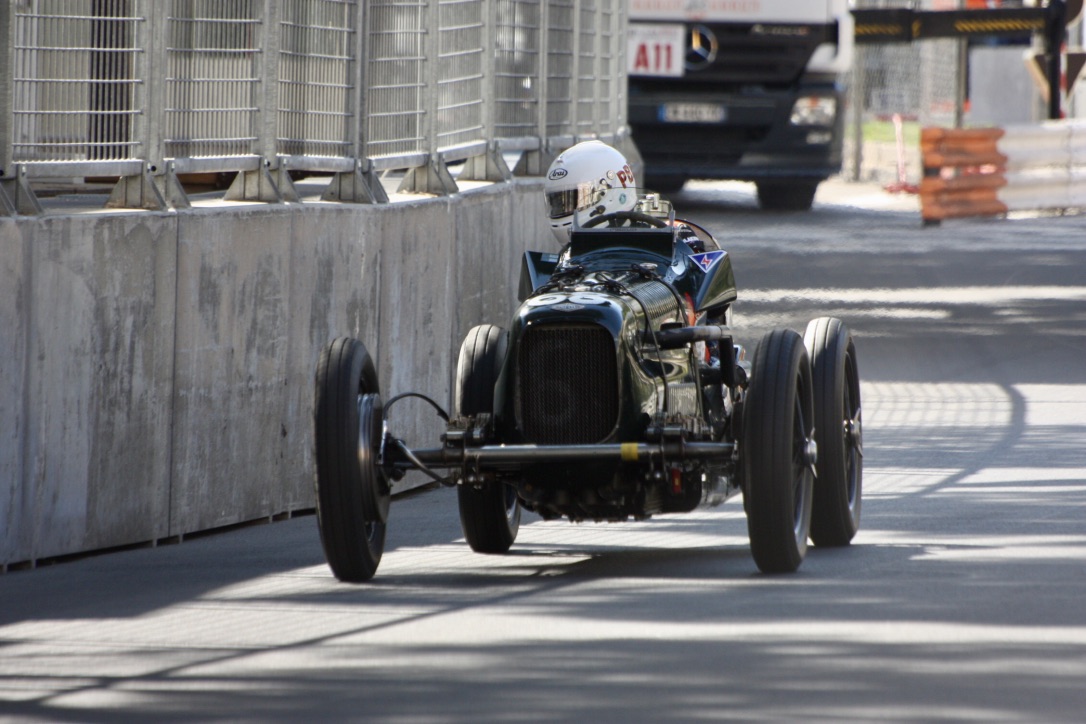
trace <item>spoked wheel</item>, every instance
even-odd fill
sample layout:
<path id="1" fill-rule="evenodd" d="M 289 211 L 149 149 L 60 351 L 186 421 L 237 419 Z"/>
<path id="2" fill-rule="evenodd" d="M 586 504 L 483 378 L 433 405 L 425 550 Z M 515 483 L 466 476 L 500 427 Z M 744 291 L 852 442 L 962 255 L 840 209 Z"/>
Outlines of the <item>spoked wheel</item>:
<path id="1" fill-rule="evenodd" d="M 382 403 L 373 361 L 362 343 L 349 337 L 335 340 L 321 352 L 316 375 L 315 416 L 317 518 L 326 558 L 335 576 L 344 582 L 365 582 L 373 577 L 383 553 L 390 498 L 390 484 L 378 464 L 382 434 Z"/>
<path id="2" fill-rule="evenodd" d="M 752 554 L 759 569 L 766 573 L 794 572 L 805 558 L 812 510 L 814 447 L 812 443 L 813 410 L 811 372 L 803 341 L 795 331 L 783 329 L 770 332 L 760 342 L 755 352 L 751 374 L 751 385 L 744 405 L 743 436 L 741 450 L 745 481 L 744 495 Z"/>
<path id="3" fill-rule="evenodd" d="M 808 324 L 805 335 L 805 345 L 811 358 L 815 417 L 815 438 L 818 445 L 818 458 L 811 526 L 811 540 L 818 546 L 847 546 L 859 529 L 862 498 L 862 424 L 860 386 L 855 345 L 847 327 L 840 319 L 825 317 L 813 320 Z"/>
<path id="4" fill-rule="evenodd" d="M 506 484 L 492 483 L 477 488 L 466 484 L 458 486 L 459 513 L 463 532 L 468 543 L 474 551 L 482 553 L 505 553 L 511 548 L 519 530 L 521 512 L 515 488 Z M 508 346 L 508 333 L 495 325 L 480 325 L 470 330 L 461 347 L 456 376 L 455 409 L 457 414 L 465 416 L 493 412 L 494 387 Z"/>

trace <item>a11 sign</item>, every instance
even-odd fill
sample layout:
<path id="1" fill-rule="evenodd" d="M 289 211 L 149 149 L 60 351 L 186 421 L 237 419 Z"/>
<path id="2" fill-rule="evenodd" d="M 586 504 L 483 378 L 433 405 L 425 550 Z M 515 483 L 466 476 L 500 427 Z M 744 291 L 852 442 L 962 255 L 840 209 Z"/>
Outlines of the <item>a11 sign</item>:
<path id="1" fill-rule="evenodd" d="M 650 76 L 678 77 L 683 75 L 686 31 L 682 24 L 664 24 L 658 25 L 630 23 L 627 39 L 627 67 L 629 75 Z"/>

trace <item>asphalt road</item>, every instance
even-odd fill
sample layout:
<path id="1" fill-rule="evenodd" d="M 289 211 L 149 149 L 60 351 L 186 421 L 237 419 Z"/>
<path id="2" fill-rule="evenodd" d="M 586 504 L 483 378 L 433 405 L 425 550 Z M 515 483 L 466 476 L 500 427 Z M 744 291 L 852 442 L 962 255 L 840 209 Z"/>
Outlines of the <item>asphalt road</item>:
<path id="1" fill-rule="evenodd" d="M 0 576 L 0 721 L 283 721 L 464 722 L 491 721 L 813 721 L 1081 722 L 1086 713 L 1086 216 L 963 220 L 923 229 L 913 200 L 888 196 L 872 186 L 825 185 L 811 214 L 761 214 L 745 187 L 697 183 L 675 199 L 680 212 L 713 230 L 733 255 L 741 296 L 733 318 L 740 340 L 752 346 L 764 330 L 830 313 L 847 321 L 856 335 L 863 388 L 866 461 L 862 530 L 849 549 L 812 550 L 797 575 L 760 576 L 750 558 L 741 504 L 627 525 L 526 522 L 511 555 L 473 555 L 460 538 L 454 492 L 437 489 L 393 501 L 387 552 L 374 583 L 362 587 L 337 583 L 325 567 L 313 516 L 195 539 L 179 545 L 117 553 Z"/>

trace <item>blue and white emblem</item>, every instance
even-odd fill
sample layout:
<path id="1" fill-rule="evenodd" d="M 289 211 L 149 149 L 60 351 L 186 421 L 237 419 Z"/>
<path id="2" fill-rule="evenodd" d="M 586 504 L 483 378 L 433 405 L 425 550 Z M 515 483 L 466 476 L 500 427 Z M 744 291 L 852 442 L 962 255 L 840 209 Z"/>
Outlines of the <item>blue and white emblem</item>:
<path id="1" fill-rule="evenodd" d="M 690 259 L 706 273 L 722 258 L 726 255 L 726 251 L 717 250 L 691 255 Z"/>

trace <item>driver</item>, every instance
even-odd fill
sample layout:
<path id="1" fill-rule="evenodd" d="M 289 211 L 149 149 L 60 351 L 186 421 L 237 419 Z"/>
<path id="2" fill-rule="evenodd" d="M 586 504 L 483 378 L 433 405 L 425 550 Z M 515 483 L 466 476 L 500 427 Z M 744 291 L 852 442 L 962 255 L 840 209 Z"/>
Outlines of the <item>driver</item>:
<path id="1" fill-rule="evenodd" d="M 636 202 L 636 194 L 607 194 L 614 189 L 634 189 L 636 185 L 633 172 L 625 157 L 614 148 L 598 140 L 591 140 L 576 144 L 559 155 L 550 166 L 546 177 L 544 190 L 550 223 L 553 233 L 563 245 L 568 242 L 575 213 L 597 206 L 592 215 L 631 210 Z"/>
<path id="2" fill-rule="evenodd" d="M 636 186 L 634 173 L 623 154 L 599 140 L 589 140 L 572 146 L 557 157 L 548 169 L 544 190 L 550 225 L 557 239 L 563 245 L 569 241 L 574 214 L 596 206 L 589 215 L 594 216 L 631 210 L 636 206 L 637 193 L 618 193 L 624 190 L 633 190 Z M 676 221 L 679 238 L 691 246 L 694 252 L 706 251 L 704 242 L 688 223 Z"/>
<path id="3" fill-rule="evenodd" d="M 635 176 L 624 155 L 612 147 L 598 140 L 589 140 L 572 146 L 557 157 L 548 170 L 545 181 L 544 191 L 549 220 L 553 233 L 563 246 L 569 242 L 574 216 L 595 206 L 589 213 L 591 217 L 635 209 L 637 198 Z M 677 238 L 689 245 L 692 252 L 698 253 L 720 248 L 708 231 L 690 221 L 675 220 Z M 726 307 L 708 312 L 706 322 L 713 324 L 726 324 Z M 718 342 L 706 343 L 707 357 L 711 363 L 718 359 Z"/>

